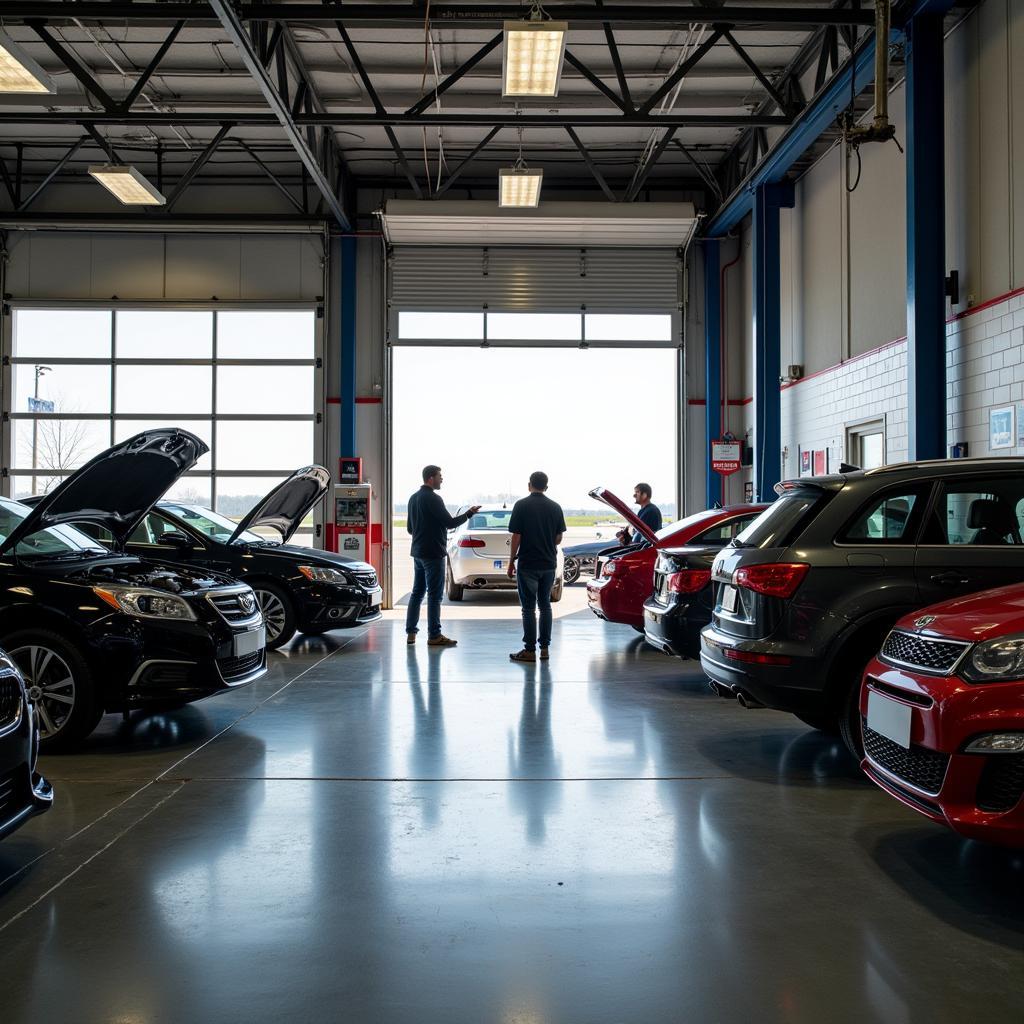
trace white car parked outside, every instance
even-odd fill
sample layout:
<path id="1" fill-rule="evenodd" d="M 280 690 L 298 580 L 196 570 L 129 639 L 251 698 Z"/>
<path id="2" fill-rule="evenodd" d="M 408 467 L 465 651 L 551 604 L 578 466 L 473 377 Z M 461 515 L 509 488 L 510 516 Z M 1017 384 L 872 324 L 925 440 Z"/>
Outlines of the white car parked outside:
<path id="1" fill-rule="evenodd" d="M 449 534 L 448 553 L 446 573 L 446 590 L 448 598 L 453 601 L 462 601 L 465 589 L 511 589 L 516 587 L 516 580 L 508 577 L 507 573 L 511 542 L 508 526 L 512 510 L 506 507 L 485 507 Z M 557 552 L 557 567 L 550 600 L 556 602 L 561 599 L 563 588 L 563 554 L 560 546 Z"/>

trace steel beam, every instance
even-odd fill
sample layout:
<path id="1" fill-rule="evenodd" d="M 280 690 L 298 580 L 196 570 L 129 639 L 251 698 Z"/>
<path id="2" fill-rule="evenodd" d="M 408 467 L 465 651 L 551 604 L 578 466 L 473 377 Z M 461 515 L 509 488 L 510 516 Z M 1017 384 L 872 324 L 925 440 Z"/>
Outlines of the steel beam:
<path id="1" fill-rule="evenodd" d="M 746 51 L 737 41 L 730 31 L 725 31 L 724 36 L 737 54 L 748 67 L 765 90 L 783 112 L 788 112 L 788 103 L 774 84 L 767 77 Z"/>
<path id="2" fill-rule="evenodd" d="M 42 23 L 30 21 L 29 25 L 57 58 L 83 87 L 89 93 L 95 98 L 107 112 L 116 110 L 118 105 L 96 80 L 92 72 L 69 50 L 59 41 L 53 37 Z"/>
<path id="3" fill-rule="evenodd" d="M 722 21 L 784 31 L 800 26 L 837 25 L 873 25 L 872 10 L 832 9 L 797 7 L 687 5 L 682 3 L 610 6 L 546 3 L 544 9 L 553 19 L 567 21 L 576 25 L 662 25 L 668 27 Z M 4 0 L 5 22 L 28 19 L 151 22 L 166 23 L 177 20 L 216 22 L 220 19 L 215 0 L 193 4 L 182 2 L 97 2 L 93 0 Z M 349 25 L 423 27 L 424 8 L 421 3 L 370 4 L 346 3 L 341 9 L 317 3 L 254 3 L 240 6 L 239 14 L 242 21 L 288 21 L 322 25 L 332 24 L 339 18 Z M 523 18 L 526 9 L 521 4 L 496 4 L 449 3 L 431 5 L 430 16 L 432 23 L 489 26 Z"/>
<path id="4" fill-rule="evenodd" d="M 852 56 L 824 90 L 806 107 L 772 148 L 765 160 L 737 188 L 703 230 L 706 236 L 724 236 L 753 210 L 755 191 L 763 185 L 781 181 L 789 169 L 836 119 L 849 104 L 851 89 L 857 95 L 873 80 L 875 40 L 873 32 L 865 38 Z"/>
<path id="5" fill-rule="evenodd" d="M 338 112 L 303 114 L 293 118 L 266 77 L 267 89 L 274 93 L 274 113 L 250 112 L 195 112 L 159 113 L 141 112 L 119 113 L 70 111 L 26 112 L 0 112 L 0 125 L 114 125 L 159 127 L 182 126 L 217 126 L 228 123 L 244 126 L 282 125 L 291 139 L 291 130 L 307 126 L 359 126 L 426 127 L 435 126 L 518 127 L 578 128 L 597 127 L 648 128 L 778 127 L 792 125 L 792 118 L 782 115 L 742 115 L 722 114 L 698 115 L 676 112 L 664 114 L 533 114 L 528 112 L 501 114 L 485 111 L 458 114 L 428 113 L 412 116 L 400 112 L 366 113 Z"/>
<path id="6" fill-rule="evenodd" d="M 253 149 L 247 143 L 239 140 L 238 144 L 260 168 L 271 182 L 298 212 L 303 212 L 301 203 Z"/>
<path id="7" fill-rule="evenodd" d="M 727 30 L 727 26 L 716 25 L 710 37 L 706 40 L 681 64 L 668 77 L 662 84 L 639 108 L 640 114 L 649 114 L 654 107 L 685 77 L 714 46 Z"/>
<path id="8" fill-rule="evenodd" d="M 906 89 L 906 156 L 908 453 L 911 460 L 947 457 L 945 289 L 943 14 L 927 13 L 914 16 L 907 26 Z"/>
<path id="9" fill-rule="evenodd" d="M 642 189 L 650 173 L 672 140 L 676 130 L 675 128 L 670 128 L 665 133 L 645 162 L 638 170 L 637 174 L 626 196 L 626 202 L 632 202 Z"/>
<path id="10" fill-rule="evenodd" d="M 37 187 L 17 206 L 17 212 L 21 213 L 26 210 L 37 197 L 42 193 L 68 162 L 74 156 L 84 143 L 88 137 L 84 135 L 71 146 L 57 163 L 48 173 Z"/>
<path id="11" fill-rule="evenodd" d="M 721 356 L 721 315 L 720 243 L 718 239 L 703 239 L 704 265 L 704 321 L 705 343 L 705 433 L 706 447 L 704 457 L 706 477 L 706 492 L 705 507 L 711 510 L 722 497 L 721 477 L 711 471 L 710 454 L 710 443 L 721 436 L 722 426 Z"/>
<path id="12" fill-rule="evenodd" d="M 120 105 L 122 109 L 129 110 L 149 81 L 164 57 L 186 23 L 182 20 L 176 23 L 150 62 L 137 79 L 130 92 Z"/>
<path id="13" fill-rule="evenodd" d="M 411 115 L 419 114 L 436 102 L 437 98 L 445 92 L 503 42 L 503 33 L 498 33 L 458 68 L 406 110 L 406 114 Z"/>
<path id="14" fill-rule="evenodd" d="M 276 118 L 291 142 L 303 164 L 331 212 L 343 230 L 351 230 L 351 224 L 348 217 L 316 157 L 307 144 L 285 101 L 277 92 L 263 64 L 254 50 L 251 41 L 233 7 L 225 0 L 209 0 L 211 6 L 217 14 L 224 30 L 236 47 L 245 65 L 273 111 Z M 233 123 L 233 119 L 226 119 L 225 123 Z"/>
<path id="15" fill-rule="evenodd" d="M 566 131 L 579 152 L 581 157 L 609 201 L 616 202 L 617 198 L 614 192 L 610 187 L 585 146 L 571 127 L 567 127 Z"/>
<path id="16" fill-rule="evenodd" d="M 755 193 L 752 240 L 753 260 L 754 322 L 754 481 L 755 501 L 773 501 L 775 496 L 773 488 L 781 476 L 781 411 L 780 388 L 781 362 L 781 312 L 780 289 L 781 274 L 779 209 L 794 207 L 794 189 L 791 183 L 760 185 Z"/>
<path id="17" fill-rule="evenodd" d="M 487 134 L 474 148 L 454 169 L 443 183 L 433 194 L 432 198 L 438 198 L 450 188 L 461 175 L 464 170 L 471 162 L 490 142 L 501 130 L 501 127 L 494 127 Z"/>
<path id="18" fill-rule="evenodd" d="M 213 155 L 221 142 L 233 126 L 225 124 L 192 163 L 178 182 L 172 194 L 167 198 L 166 209 L 170 212 L 176 204 L 184 192 Z"/>
<path id="19" fill-rule="evenodd" d="M 627 102 L 608 86 L 586 65 L 567 49 L 565 53 L 565 61 L 576 70 L 610 100 L 616 106 L 627 115 L 634 113 L 634 108 L 626 103 Z"/>

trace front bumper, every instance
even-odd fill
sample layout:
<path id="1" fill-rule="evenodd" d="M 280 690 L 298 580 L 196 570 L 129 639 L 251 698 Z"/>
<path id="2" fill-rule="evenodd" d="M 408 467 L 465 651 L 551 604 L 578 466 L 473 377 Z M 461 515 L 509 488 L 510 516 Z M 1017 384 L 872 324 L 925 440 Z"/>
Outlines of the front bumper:
<path id="1" fill-rule="evenodd" d="M 190 622 L 145 620 L 117 614 L 105 617 L 93 624 L 87 632 L 90 661 L 94 676 L 100 686 L 105 711 L 122 711 L 141 706 L 173 702 L 189 702 L 254 681 L 267 672 L 265 642 L 255 650 L 236 651 L 235 637 L 254 632 L 252 628 L 235 628 L 211 612 L 209 617 Z"/>
<path id="2" fill-rule="evenodd" d="M 869 664 L 861 692 L 861 714 L 866 718 L 869 692 L 875 691 L 910 707 L 911 722 L 910 751 L 873 736 L 861 765 L 868 776 L 890 795 L 931 820 L 946 825 L 964 837 L 1024 849 L 1024 754 L 964 754 L 964 748 L 973 738 L 989 732 L 1024 732 L 1024 682 L 969 684 L 957 677 L 934 676 L 889 666 L 876 658 Z"/>
<path id="3" fill-rule="evenodd" d="M 350 628 L 367 624 L 381 618 L 382 590 L 379 586 L 369 589 L 357 586 L 316 583 L 294 587 L 296 610 L 296 625 L 301 632 L 310 629 L 335 629 Z"/>
<path id="4" fill-rule="evenodd" d="M 25 701 L 19 725 L 0 736 L 0 838 L 12 833 L 31 818 L 50 809 L 53 801 L 53 791 L 49 782 L 34 769 L 37 747 L 35 716 L 30 706 Z"/>
<path id="5" fill-rule="evenodd" d="M 711 680 L 734 691 L 743 690 L 766 707 L 796 713 L 818 713 L 827 709 L 821 659 L 805 656 L 797 643 L 783 644 L 767 640 L 742 640 L 718 631 L 710 623 L 700 633 L 700 658 L 702 669 Z M 753 662 L 751 658 L 760 659 L 760 663 Z"/>

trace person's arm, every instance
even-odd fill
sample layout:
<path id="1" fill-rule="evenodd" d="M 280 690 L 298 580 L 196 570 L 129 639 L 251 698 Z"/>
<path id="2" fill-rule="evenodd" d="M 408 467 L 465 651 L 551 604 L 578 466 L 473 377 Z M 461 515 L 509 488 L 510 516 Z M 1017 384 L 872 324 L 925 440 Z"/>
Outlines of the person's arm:
<path id="1" fill-rule="evenodd" d="M 441 497 L 435 491 L 434 495 L 435 503 L 435 516 L 438 521 L 444 525 L 446 529 L 451 530 L 456 528 L 466 522 L 473 515 L 480 510 L 481 506 L 478 505 L 469 507 L 465 512 L 457 516 L 451 516 L 447 510 Z"/>
<path id="2" fill-rule="evenodd" d="M 517 558 L 520 545 L 521 537 L 520 533 L 513 533 L 511 536 L 509 560 L 507 571 L 508 578 L 513 578 L 515 574 L 515 563 Z"/>

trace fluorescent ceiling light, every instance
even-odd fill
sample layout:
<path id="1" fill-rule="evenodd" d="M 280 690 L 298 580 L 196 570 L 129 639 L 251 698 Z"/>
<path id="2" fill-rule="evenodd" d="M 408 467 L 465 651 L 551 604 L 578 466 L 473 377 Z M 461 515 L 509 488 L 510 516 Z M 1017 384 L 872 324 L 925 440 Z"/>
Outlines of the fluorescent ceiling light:
<path id="1" fill-rule="evenodd" d="M 503 71 L 503 97 L 552 97 L 557 95 L 564 52 L 567 22 L 539 21 L 504 22 Z"/>
<path id="2" fill-rule="evenodd" d="M 33 59 L 5 33 L 0 32 L 0 93 L 55 93 L 56 89 L 50 77 L 37 62 Z"/>
<path id="3" fill-rule="evenodd" d="M 538 207 L 543 174 L 543 170 L 531 170 L 523 168 L 502 168 L 499 172 L 499 207 Z"/>
<path id="4" fill-rule="evenodd" d="M 128 205 L 165 205 L 166 199 L 134 166 L 105 164 L 89 166 L 88 173 L 122 203 Z"/>

